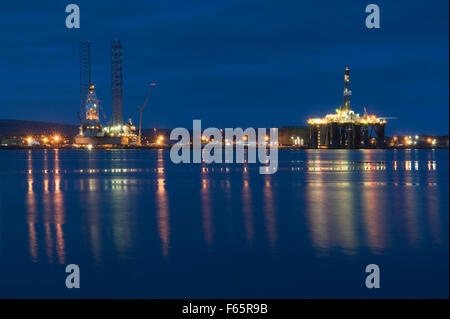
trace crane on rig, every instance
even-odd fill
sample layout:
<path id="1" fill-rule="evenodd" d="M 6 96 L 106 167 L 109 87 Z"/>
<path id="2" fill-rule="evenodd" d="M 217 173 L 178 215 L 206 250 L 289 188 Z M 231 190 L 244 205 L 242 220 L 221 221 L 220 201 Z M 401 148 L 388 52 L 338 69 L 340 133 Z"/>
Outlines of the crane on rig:
<path id="1" fill-rule="evenodd" d="M 140 114 L 139 126 L 138 141 L 138 145 L 141 146 L 142 144 L 142 132 L 141 134 L 142 126 L 142 122 L 143 112 L 147 105 L 154 89 L 156 86 L 156 82 L 152 82 L 150 85 L 149 90 L 146 97 L 144 102 L 142 106 L 138 106 L 138 110 Z"/>

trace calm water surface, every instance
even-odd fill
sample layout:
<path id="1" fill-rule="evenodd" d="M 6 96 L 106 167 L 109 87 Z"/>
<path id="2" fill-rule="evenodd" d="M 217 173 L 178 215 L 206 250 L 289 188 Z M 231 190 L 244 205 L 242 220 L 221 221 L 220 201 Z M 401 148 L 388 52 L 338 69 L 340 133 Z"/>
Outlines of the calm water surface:
<path id="1" fill-rule="evenodd" d="M 449 245 L 449 160 L 448 150 L 430 150 L 280 151 L 279 171 L 273 175 L 259 175 L 257 164 L 241 165 L 172 164 L 168 151 L 156 150 L 29 150 L 0 150 L 0 297 L 148 297 L 152 298 L 195 297 L 223 298 L 230 297 L 266 297 L 448 297 Z M 81 271 L 81 289 L 68 290 L 65 286 L 65 264 L 79 264 Z M 381 270 L 381 289 L 369 290 L 365 287 L 365 265 L 377 263 Z"/>

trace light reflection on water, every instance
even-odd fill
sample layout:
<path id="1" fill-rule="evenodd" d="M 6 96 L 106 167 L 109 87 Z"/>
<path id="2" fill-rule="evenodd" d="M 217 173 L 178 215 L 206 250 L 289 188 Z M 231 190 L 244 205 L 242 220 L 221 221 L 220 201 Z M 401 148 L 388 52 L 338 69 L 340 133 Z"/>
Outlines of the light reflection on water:
<path id="1" fill-rule="evenodd" d="M 252 245 L 254 238 L 254 223 L 252 199 L 250 182 L 249 177 L 247 164 L 245 164 L 243 169 L 243 173 L 242 180 L 243 178 L 242 197 L 242 208 L 244 219 L 245 230 L 246 238 L 250 245 Z"/>
<path id="2" fill-rule="evenodd" d="M 39 262 L 39 253 L 40 249 L 39 234 L 43 230 L 45 240 L 44 242 L 46 255 L 48 263 L 53 263 L 56 257 L 59 264 L 65 264 L 65 247 L 64 232 L 62 226 L 64 223 L 65 214 L 64 209 L 64 196 L 60 189 L 61 185 L 61 178 L 59 172 L 59 150 L 53 151 L 54 161 L 54 174 L 51 180 L 48 174 L 49 156 L 47 149 L 44 152 L 44 171 L 45 176 L 43 180 L 42 209 L 43 214 L 42 219 L 43 223 L 40 222 L 40 213 L 37 207 L 36 195 L 34 191 L 33 162 L 32 151 L 28 151 L 27 164 L 27 179 L 28 189 L 25 200 L 27 208 L 27 220 L 29 236 L 29 246 L 30 256 L 33 262 Z"/>
<path id="3" fill-rule="evenodd" d="M 307 213 L 312 223 L 308 227 L 311 233 L 311 239 L 315 248 L 319 254 L 327 254 L 329 249 L 333 247 L 340 249 L 346 254 L 354 254 L 357 240 L 354 224 L 354 216 L 352 208 L 354 201 L 355 192 L 351 183 L 343 181 L 337 181 L 330 185 L 320 165 L 320 153 L 307 153 L 309 163 L 314 163 L 316 165 L 310 174 L 314 174 L 307 180 L 315 180 L 306 186 L 307 194 L 306 200 L 310 205 Z M 340 178 L 346 180 L 346 175 Z M 347 152 L 342 155 L 347 156 Z"/>
<path id="4" fill-rule="evenodd" d="M 202 167 L 201 180 L 201 199 L 202 221 L 205 241 L 209 247 L 212 245 L 213 237 L 213 225 L 212 216 L 213 212 L 211 191 L 212 187 L 212 180 L 208 176 L 209 169 L 206 167 Z M 204 163 L 201 165 L 206 166 Z"/>
<path id="5" fill-rule="evenodd" d="M 275 247 L 277 243 L 277 233 L 276 218 L 277 210 L 274 201 L 275 201 L 273 192 L 271 178 L 272 180 L 272 175 L 264 175 L 264 186 L 263 195 L 264 209 L 263 207 L 264 213 L 265 225 L 267 233 L 268 241 L 271 248 Z"/>
<path id="6" fill-rule="evenodd" d="M 162 254 L 167 258 L 169 254 L 170 238 L 170 229 L 169 206 L 169 202 L 166 189 L 165 188 L 165 180 L 163 151 L 158 149 L 158 165 L 157 190 L 156 194 L 157 198 L 157 209 L 158 231 L 160 237 L 162 249 Z"/>
<path id="7" fill-rule="evenodd" d="M 372 158 L 373 152 L 363 152 L 362 161 L 350 160 L 350 152 L 339 153 L 339 160 L 321 160 L 321 152 L 308 153 L 304 165 L 312 176 L 306 175 L 305 198 L 311 243 L 318 254 L 326 254 L 329 249 L 339 248 L 346 254 L 354 254 L 359 246 L 366 245 L 375 253 L 382 253 L 384 248 L 389 246 L 390 236 L 388 215 L 395 211 L 402 216 L 407 233 L 409 245 L 416 248 L 420 243 L 420 230 L 417 201 L 419 189 L 412 187 L 402 187 L 400 192 L 394 192 L 392 197 L 380 187 L 389 185 L 385 161 L 376 161 Z M 170 245 L 170 209 L 166 177 L 167 155 L 161 149 L 157 151 L 156 168 L 60 169 L 59 150 L 43 152 L 43 170 L 33 170 L 33 151 L 29 150 L 27 154 L 27 181 L 28 189 L 25 200 L 27 205 L 26 211 L 29 230 L 29 248 L 31 260 L 39 262 L 39 245 L 44 245 L 48 262 L 53 263 L 55 255 L 60 264 L 65 264 L 65 243 L 63 226 L 65 222 L 64 193 L 61 189 L 61 175 L 72 173 L 83 173 L 87 177 L 79 180 L 79 189 L 83 194 L 89 210 L 85 212 L 91 250 L 96 263 L 100 263 L 102 246 L 101 215 L 105 214 L 99 205 L 98 196 L 101 186 L 110 196 L 113 238 L 119 256 L 126 255 L 133 242 L 132 201 L 129 194 L 135 192 L 128 187 L 147 181 L 139 181 L 139 173 L 153 173 L 156 182 L 155 205 L 158 235 L 160 239 L 162 255 L 168 257 Z M 232 170 L 228 167 L 213 167 L 202 163 L 200 198 L 204 239 L 208 246 L 213 246 L 214 228 L 214 189 L 219 188 L 218 192 L 227 192 L 230 199 L 230 179 L 216 184 L 214 172 L 229 175 Z M 274 175 L 255 176 L 262 179 L 262 210 L 266 235 L 270 247 L 277 247 L 277 209 L 273 186 Z M 251 181 L 248 164 L 234 170 L 241 170 L 241 189 L 242 213 L 246 239 L 251 244 L 254 237 L 254 205 L 252 201 Z M 425 187 L 427 218 L 433 230 L 432 235 L 436 243 L 441 243 L 438 211 L 437 188 Z M 392 178 L 395 186 L 419 186 L 420 182 L 411 174 L 396 175 Z M 411 160 L 412 152 L 406 152 L 403 162 L 404 171 L 419 170 L 419 160 Z M 372 181 L 352 181 L 350 176 L 352 170 L 366 170 L 365 177 Z M 364 233 L 361 239 L 355 223 L 355 208 L 360 211 Z M 434 159 L 424 162 L 421 168 L 430 171 L 436 171 L 438 165 Z M 43 186 L 39 195 L 35 193 L 35 175 L 42 175 Z M 339 171 L 346 174 L 330 180 L 327 171 Z M 426 175 L 426 185 L 437 186 L 436 179 L 431 175 Z M 101 179 L 89 177 L 100 174 L 114 174 L 111 178 Z M 391 164 L 394 172 L 399 171 L 399 161 L 395 159 Z M 44 243 L 38 243 L 38 231 L 44 231 Z M 38 212 L 36 196 L 40 196 L 42 207 Z M 49 156 L 53 156 L 53 166 L 49 168 Z M 88 163 L 96 159 L 88 156 Z M 126 178 L 130 173 L 137 178 Z M 41 213 L 43 225 L 38 222 Z M 372 171 L 381 172 L 374 177 Z"/>
<path id="8" fill-rule="evenodd" d="M 18 165 L 9 171 L 0 170 L 1 175 L 15 174 L 22 179 L 1 178 L 0 248 L 16 244 L 4 232 L 10 227 L 18 227 L 13 238 L 25 241 L 27 261 L 37 264 L 65 264 L 79 258 L 83 263 L 100 268 L 112 264 L 131 265 L 138 260 L 148 262 L 162 260 L 169 263 L 187 252 L 205 263 L 210 261 L 210 254 L 241 254 L 245 256 L 280 254 L 288 256 L 307 255 L 311 258 L 358 258 L 362 256 L 387 256 L 406 251 L 422 252 L 432 247 L 448 248 L 448 153 L 429 151 L 304 151 L 280 152 L 279 172 L 273 175 L 259 175 L 257 165 L 246 164 L 208 165 L 175 165 L 170 162 L 169 153 L 163 150 L 143 152 L 129 151 L 105 151 L 79 152 L 60 150 L 29 151 L 14 153 L 11 159 Z M 8 189 L 14 189 L 14 194 L 23 194 L 8 202 Z M 26 228 L 26 238 L 21 234 L 21 222 Z M 10 250 L 0 249 L 0 256 Z"/>

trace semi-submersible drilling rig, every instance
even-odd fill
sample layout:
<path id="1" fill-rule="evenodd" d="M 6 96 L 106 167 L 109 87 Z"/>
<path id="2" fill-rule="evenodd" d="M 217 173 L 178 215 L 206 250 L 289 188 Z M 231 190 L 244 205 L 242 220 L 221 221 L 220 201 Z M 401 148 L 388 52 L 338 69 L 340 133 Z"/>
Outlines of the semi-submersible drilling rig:
<path id="1" fill-rule="evenodd" d="M 350 80 L 349 75 L 349 68 L 345 68 L 343 105 L 337 110 L 335 114 L 329 114 L 322 118 L 313 118 L 308 120 L 308 124 L 310 131 L 310 148 L 385 148 L 385 132 L 386 118 L 381 118 L 374 115 L 368 115 L 365 109 L 363 117 L 351 110 L 351 106 L 350 102 L 352 93 L 349 87 Z"/>

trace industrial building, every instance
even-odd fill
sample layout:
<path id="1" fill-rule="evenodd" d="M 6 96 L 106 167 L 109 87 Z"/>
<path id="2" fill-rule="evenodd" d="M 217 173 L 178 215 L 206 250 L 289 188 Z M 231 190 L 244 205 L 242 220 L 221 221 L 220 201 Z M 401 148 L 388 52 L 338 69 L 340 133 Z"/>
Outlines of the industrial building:
<path id="1" fill-rule="evenodd" d="M 308 126 L 280 126 L 278 133 L 278 141 L 280 146 L 307 147 L 309 144 L 309 134 L 310 134 Z"/>
<path id="2" fill-rule="evenodd" d="M 343 104 L 337 109 L 335 114 L 329 114 L 322 118 L 313 118 L 308 120 L 309 132 L 309 148 L 348 148 L 352 149 L 363 148 L 386 148 L 385 133 L 386 118 L 381 118 L 374 115 L 368 115 L 364 107 L 364 115 L 360 116 L 351 109 L 351 97 L 352 93 L 349 87 L 350 82 L 349 69 L 348 66 L 345 70 L 344 83 Z"/>

